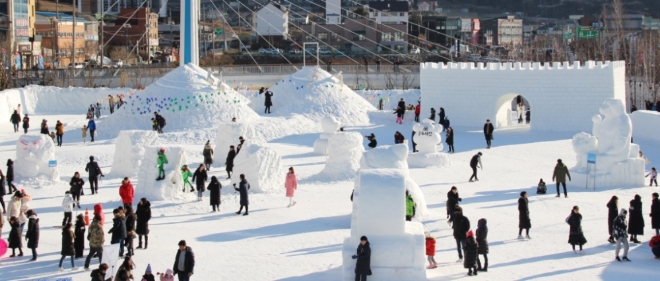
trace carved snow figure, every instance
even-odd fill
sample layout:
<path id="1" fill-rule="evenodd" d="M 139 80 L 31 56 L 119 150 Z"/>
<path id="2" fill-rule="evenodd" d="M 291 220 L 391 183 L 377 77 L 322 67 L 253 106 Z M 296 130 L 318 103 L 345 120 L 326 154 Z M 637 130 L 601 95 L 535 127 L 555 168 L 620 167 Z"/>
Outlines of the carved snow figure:
<path id="1" fill-rule="evenodd" d="M 328 147 L 328 141 L 339 129 L 341 125 L 335 118 L 331 116 L 327 116 L 322 119 L 320 123 L 321 123 L 322 132 L 319 138 L 314 143 L 314 152 L 320 154 L 326 154 L 326 150 Z"/>
<path id="2" fill-rule="evenodd" d="M 363 136 L 357 132 L 338 132 L 332 134 L 327 145 L 328 156 L 325 167 L 317 176 L 317 180 L 328 181 L 338 181 L 355 178 L 355 173 L 360 167 L 360 161 L 365 150 L 363 144 Z"/>
<path id="3" fill-rule="evenodd" d="M 416 123 L 412 126 L 415 133 L 413 140 L 416 144 L 417 153 L 408 154 L 408 163 L 410 167 L 421 168 L 435 166 L 444 166 L 450 164 L 450 159 L 448 153 L 440 153 L 443 149 L 442 138 L 440 134 L 443 130 L 443 126 L 434 124 L 433 120 L 427 119 L 420 123 Z"/>
<path id="4" fill-rule="evenodd" d="M 49 167 L 48 161 L 55 160 L 55 146 L 51 138 L 46 135 L 41 134 L 39 135 L 21 135 L 17 141 L 16 146 L 16 158 L 14 162 L 14 170 L 17 177 L 31 177 L 44 176 L 53 181 L 59 180 L 59 173 L 56 167 Z"/>

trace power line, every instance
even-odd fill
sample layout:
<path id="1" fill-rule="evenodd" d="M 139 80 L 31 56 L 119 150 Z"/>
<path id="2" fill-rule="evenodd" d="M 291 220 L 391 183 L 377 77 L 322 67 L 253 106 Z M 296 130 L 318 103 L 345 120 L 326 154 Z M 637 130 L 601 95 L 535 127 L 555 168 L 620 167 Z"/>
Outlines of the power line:
<path id="1" fill-rule="evenodd" d="M 217 7 L 213 1 L 211 1 L 211 2 L 215 8 L 219 13 L 222 18 L 233 34 L 238 36 L 237 34 L 228 22 L 224 16 Z M 247 49 L 243 43 L 240 39 L 240 37 L 238 38 L 239 46 L 239 50 L 241 46 L 245 51 L 246 49 L 247 53 L 253 61 L 257 67 L 261 70 L 261 68 L 257 62 Z"/>

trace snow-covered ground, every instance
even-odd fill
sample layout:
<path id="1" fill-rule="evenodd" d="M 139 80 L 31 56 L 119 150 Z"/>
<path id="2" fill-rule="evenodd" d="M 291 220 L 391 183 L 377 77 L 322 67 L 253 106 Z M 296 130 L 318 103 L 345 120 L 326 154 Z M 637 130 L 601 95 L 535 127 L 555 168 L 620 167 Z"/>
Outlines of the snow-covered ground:
<path id="1" fill-rule="evenodd" d="M 645 214 L 650 210 L 650 194 L 660 189 L 647 187 L 602 190 L 585 189 L 585 182 L 568 182 L 569 198 L 556 198 L 551 176 L 557 158 L 562 158 L 569 168 L 576 162 L 570 139 L 573 134 L 531 132 L 527 126 L 513 126 L 495 131 L 494 147 L 487 150 L 480 128 L 455 128 L 455 154 L 451 154 L 451 166 L 439 168 L 410 169 L 410 174 L 424 193 L 430 214 L 422 223 L 437 238 L 436 269 L 428 270 L 428 280 L 444 280 L 468 277 L 462 263 L 456 263 L 457 255 L 452 231 L 445 221 L 446 194 L 453 185 L 458 187 L 465 216 L 469 218 L 474 229 L 479 218 L 489 219 L 489 271 L 478 276 L 482 280 L 655 280 L 659 261 L 654 259 L 647 244 L 652 232 L 648 216 L 642 243 L 631 245 L 630 263 L 614 262 L 614 246 L 607 242 L 607 202 L 612 195 L 620 197 L 619 208 L 625 208 L 636 193 L 642 195 Z M 156 273 L 172 267 L 179 240 L 185 239 L 196 254 L 196 267 L 192 280 L 338 280 L 342 278 L 342 243 L 350 233 L 352 180 L 320 182 L 310 180 L 324 168 L 326 157 L 313 154 L 313 144 L 320 134 L 299 132 L 295 127 L 287 136 L 269 140 L 267 145 L 280 153 L 284 168 L 295 167 L 299 183 L 295 206 L 288 209 L 284 186 L 279 192 L 250 194 L 250 216 L 237 216 L 238 196 L 224 179 L 224 155 L 216 155 L 211 174 L 223 180 L 221 213 L 211 213 L 207 191 L 203 202 L 196 202 L 193 193 L 188 193 L 188 202 L 152 201 L 153 218 L 150 222 L 150 242 L 148 250 L 136 250 L 134 275 L 138 281 L 149 263 Z M 76 280 L 88 280 L 89 273 L 82 270 L 57 272 L 61 246 L 61 230 L 55 228 L 62 220 L 62 197 L 74 172 L 81 171 L 85 180 L 84 166 L 90 155 L 96 156 L 104 173 L 109 174 L 115 152 L 114 138 L 102 138 L 94 143 L 82 143 L 80 129 L 84 123 L 84 112 L 78 115 L 32 115 L 32 134 L 38 134 L 37 120 L 47 119 L 52 126 L 59 119 L 65 124 L 64 145 L 55 150 L 62 182 L 48 185 L 29 179 L 18 180 L 15 184 L 33 196 L 31 207 L 40 216 L 41 232 L 38 262 L 29 262 L 30 250 L 24 247 L 25 257 L 16 258 L 0 257 L 0 280 L 29 280 L 71 276 Z M 120 178 L 105 177 L 101 182 L 99 195 L 91 195 L 86 183 L 81 212 L 101 201 L 106 213 L 105 232 L 110 229 L 112 210 L 121 204 L 118 192 Z M 373 125 L 345 127 L 362 134 L 375 133 L 380 145 L 393 144 L 394 131 L 401 131 L 409 140 L 412 124 L 397 125 L 388 109 L 385 115 L 371 114 Z M 202 151 L 206 138 L 195 139 L 193 132 L 182 138 L 180 132 L 160 135 L 162 145 L 178 145 L 184 147 L 189 166 L 195 167 L 203 161 Z M 582 226 L 588 242 L 585 246 L 586 255 L 573 255 L 568 244 L 568 226 L 564 220 L 574 205 L 578 205 L 584 217 Z M 516 240 L 518 221 L 517 199 L 522 190 L 530 193 L 531 240 Z M 10 122 L 3 122 L 0 126 L 0 159 L 14 158 L 17 133 L 13 133 Z M 477 151 L 481 151 L 484 168 L 479 175 L 480 182 L 469 183 L 470 169 L 467 163 Z M 660 158 L 657 143 L 636 141 L 652 163 Z M 549 183 L 548 195 L 536 195 L 535 191 L 540 177 Z M 283 117 L 259 119 L 263 127 Z M 1 237 L 7 238 L 10 228 L 5 224 Z M 137 189 L 141 185 L 136 177 L 131 179 Z M 76 266 L 82 268 L 84 259 L 76 260 Z M 91 268 L 98 267 L 98 260 L 93 259 Z M 67 259 L 63 268 L 70 268 Z"/>

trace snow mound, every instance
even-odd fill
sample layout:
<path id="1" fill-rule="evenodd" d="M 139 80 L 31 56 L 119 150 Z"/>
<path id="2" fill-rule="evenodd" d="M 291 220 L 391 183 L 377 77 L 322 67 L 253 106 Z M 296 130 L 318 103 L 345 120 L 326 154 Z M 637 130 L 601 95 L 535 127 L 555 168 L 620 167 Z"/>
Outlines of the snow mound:
<path id="1" fill-rule="evenodd" d="M 633 136 L 634 140 L 648 140 L 653 141 L 660 142 L 660 112 L 644 110 L 638 110 L 629 115 L 631 119 L 633 127 Z"/>
<path id="2" fill-rule="evenodd" d="M 328 141 L 339 129 L 341 125 L 333 116 L 327 116 L 322 119 L 320 123 L 322 132 L 319 138 L 315 141 L 313 145 L 315 153 L 325 155 L 328 147 Z"/>
<path id="3" fill-rule="evenodd" d="M 224 160 L 220 161 L 215 161 L 221 166 L 225 163 L 224 161 L 229 151 L 229 147 L 232 145 L 236 148 L 240 142 L 238 138 L 242 136 L 246 141 L 257 144 L 263 142 L 261 137 L 258 138 L 252 125 L 245 123 L 229 122 L 227 123 L 220 123 L 217 127 L 217 133 L 215 139 L 215 143 L 214 156 Z"/>
<path id="4" fill-rule="evenodd" d="M 154 112 L 159 112 L 166 120 L 165 132 L 172 132 L 213 128 L 219 122 L 226 122 L 235 117 L 243 121 L 255 120 L 258 116 L 248 105 L 249 100 L 236 92 L 224 83 L 216 86 L 214 78 L 210 77 L 208 72 L 194 65 L 189 64 L 176 68 L 143 90 L 125 98 L 126 104 L 109 117 L 98 124 L 100 134 L 114 137 L 121 130 L 128 130 L 135 129 L 148 130 L 152 128 L 151 120 L 154 116 Z"/>
<path id="5" fill-rule="evenodd" d="M 185 153 L 185 149 L 181 147 L 165 147 L 165 153 L 169 163 L 164 165 L 165 175 L 165 179 L 160 181 L 155 181 L 158 176 L 157 159 L 157 153 L 161 146 L 150 146 L 145 148 L 145 152 L 140 164 L 137 186 L 135 188 L 135 198 L 146 198 L 151 201 L 162 200 L 181 200 L 187 197 L 185 192 L 182 192 L 183 184 L 181 172 L 180 168 L 187 163 Z"/>
<path id="6" fill-rule="evenodd" d="M 239 174 L 244 174 L 247 181 L 250 183 L 252 192 L 266 192 L 281 191 L 284 187 L 285 173 L 282 167 L 280 153 L 269 147 L 259 144 L 257 144 L 246 141 L 234 160 L 234 164 L 232 178 L 232 183 L 238 184 L 240 180 Z"/>
<path id="7" fill-rule="evenodd" d="M 289 76 L 279 81 L 268 89 L 275 95 L 271 98 L 273 103 L 272 109 L 273 115 L 284 116 L 295 114 L 300 114 L 317 122 L 327 116 L 333 116 L 342 124 L 350 126 L 370 124 L 367 112 L 375 110 L 375 107 L 348 87 L 344 85 L 340 75 L 336 77 L 318 67 L 314 66 L 304 68 Z M 263 97 L 259 96 L 259 97 L 263 105 Z"/>
<path id="8" fill-rule="evenodd" d="M 325 167 L 317 176 L 325 181 L 336 181 L 350 179 L 354 178 L 356 172 L 360 167 L 360 160 L 365 150 L 362 144 L 362 135 L 357 132 L 337 132 L 332 135 L 328 142 L 328 158 Z"/>
<path id="9" fill-rule="evenodd" d="M 120 131 L 115 143 L 115 151 L 113 159 L 112 168 L 109 176 L 116 177 L 134 177 L 138 175 L 138 170 L 147 148 L 148 147 L 156 146 L 160 144 L 157 132 L 153 131 L 131 130 L 124 131 Z"/>
<path id="10" fill-rule="evenodd" d="M 49 167 L 49 160 L 55 160 L 55 145 L 52 139 L 44 134 L 34 135 L 27 135 L 25 134 L 20 136 L 16 142 L 16 158 L 14 161 L 14 170 L 17 177 L 33 178 L 34 177 L 42 176 L 52 181 L 59 181 L 60 177 L 57 167 Z"/>

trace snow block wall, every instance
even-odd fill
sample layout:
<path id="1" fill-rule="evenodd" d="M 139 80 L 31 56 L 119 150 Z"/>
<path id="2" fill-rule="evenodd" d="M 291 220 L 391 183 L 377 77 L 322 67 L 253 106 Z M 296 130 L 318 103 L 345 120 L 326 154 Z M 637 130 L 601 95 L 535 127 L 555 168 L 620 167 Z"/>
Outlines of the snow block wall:
<path id="1" fill-rule="evenodd" d="M 340 129 L 341 123 L 337 121 L 334 117 L 330 116 L 326 116 L 320 121 L 322 132 L 319 138 L 315 141 L 313 146 L 315 153 L 325 155 L 327 151 L 328 145 L 328 140 Z"/>
<path id="2" fill-rule="evenodd" d="M 356 172 L 360 167 L 360 161 L 365 150 L 362 144 L 363 136 L 357 132 L 337 132 L 332 135 L 328 142 L 328 158 L 325 166 L 318 176 L 325 181 L 340 181 L 354 178 Z"/>
<path id="3" fill-rule="evenodd" d="M 120 131 L 115 143 L 115 151 L 113 159 L 112 169 L 109 176 L 122 178 L 125 177 L 134 177 L 138 175 L 139 168 L 147 147 L 156 146 L 160 144 L 157 132 L 155 131 L 127 130 L 125 131 Z"/>
<path id="4" fill-rule="evenodd" d="M 263 143 L 262 139 L 256 135 L 252 125 L 244 123 L 232 122 L 228 122 L 224 123 L 220 123 L 217 127 L 217 131 L 215 139 L 214 158 L 219 160 L 214 161 L 215 166 L 224 166 L 225 161 L 231 145 L 232 145 L 236 148 L 240 142 L 239 137 L 243 136 L 244 139 L 252 143 L 259 144 Z"/>
<path id="5" fill-rule="evenodd" d="M 389 281 L 404 280 L 426 280 L 425 257 L 425 241 L 423 225 L 419 222 L 405 222 L 406 205 L 405 200 L 405 193 L 407 186 L 407 174 L 402 169 L 367 169 L 358 171 L 356 182 L 360 182 L 356 187 L 353 199 L 354 208 L 353 213 L 356 218 L 351 225 L 351 236 L 345 240 L 342 252 L 344 280 L 354 280 L 355 261 L 350 257 L 355 254 L 361 236 L 367 236 L 370 242 L 371 250 L 371 268 L 373 275 L 368 278 L 372 280 L 385 280 Z"/>
<path id="6" fill-rule="evenodd" d="M 633 130 L 633 140 L 641 139 L 653 141 L 660 142 L 660 112 L 654 111 L 638 110 L 629 115 L 632 122 Z"/>
<path id="7" fill-rule="evenodd" d="M 269 192 L 280 191 L 284 190 L 285 172 L 282 167 L 280 153 L 269 147 L 259 144 L 257 144 L 246 141 L 234 160 L 233 172 L 231 182 L 237 184 L 240 182 L 239 174 L 244 174 L 246 179 L 251 185 L 250 192 Z"/>
<path id="8" fill-rule="evenodd" d="M 606 99 L 613 98 L 621 100 L 625 104 L 625 65 L 624 61 L 602 62 L 587 61 L 584 65 L 572 65 L 567 62 L 541 65 L 540 63 L 477 63 L 451 63 L 447 64 L 429 63 L 422 63 L 420 78 L 423 116 L 427 116 L 431 107 L 444 107 L 450 117 L 452 127 L 482 127 L 487 118 L 498 127 L 506 125 L 507 120 L 506 109 L 517 95 L 522 95 L 529 102 L 531 114 L 531 129 L 542 131 L 562 131 L 573 132 L 587 130 L 591 127 L 590 117 L 598 112 L 599 105 Z"/>
<path id="9" fill-rule="evenodd" d="M 158 156 L 157 153 L 161 147 L 159 146 L 150 146 L 145 148 L 145 152 L 142 158 L 138 174 L 138 181 L 135 187 L 135 198 L 140 198 L 144 197 L 151 201 L 164 200 L 179 200 L 187 198 L 187 193 L 183 192 L 183 185 L 181 171 L 181 167 L 187 163 L 184 147 L 164 147 L 166 155 L 169 163 L 164 165 L 165 175 L 165 179 L 160 181 L 155 181 L 158 176 L 157 160 Z"/>
<path id="10" fill-rule="evenodd" d="M 16 143 L 16 158 L 14 161 L 14 169 L 16 177 L 21 177 L 30 178 L 42 176 L 52 181 L 59 181 L 60 177 L 57 167 L 51 168 L 48 163 L 51 160 L 55 160 L 55 145 L 50 137 L 43 134 L 35 135 L 29 135 L 25 134 L 20 136 Z"/>

